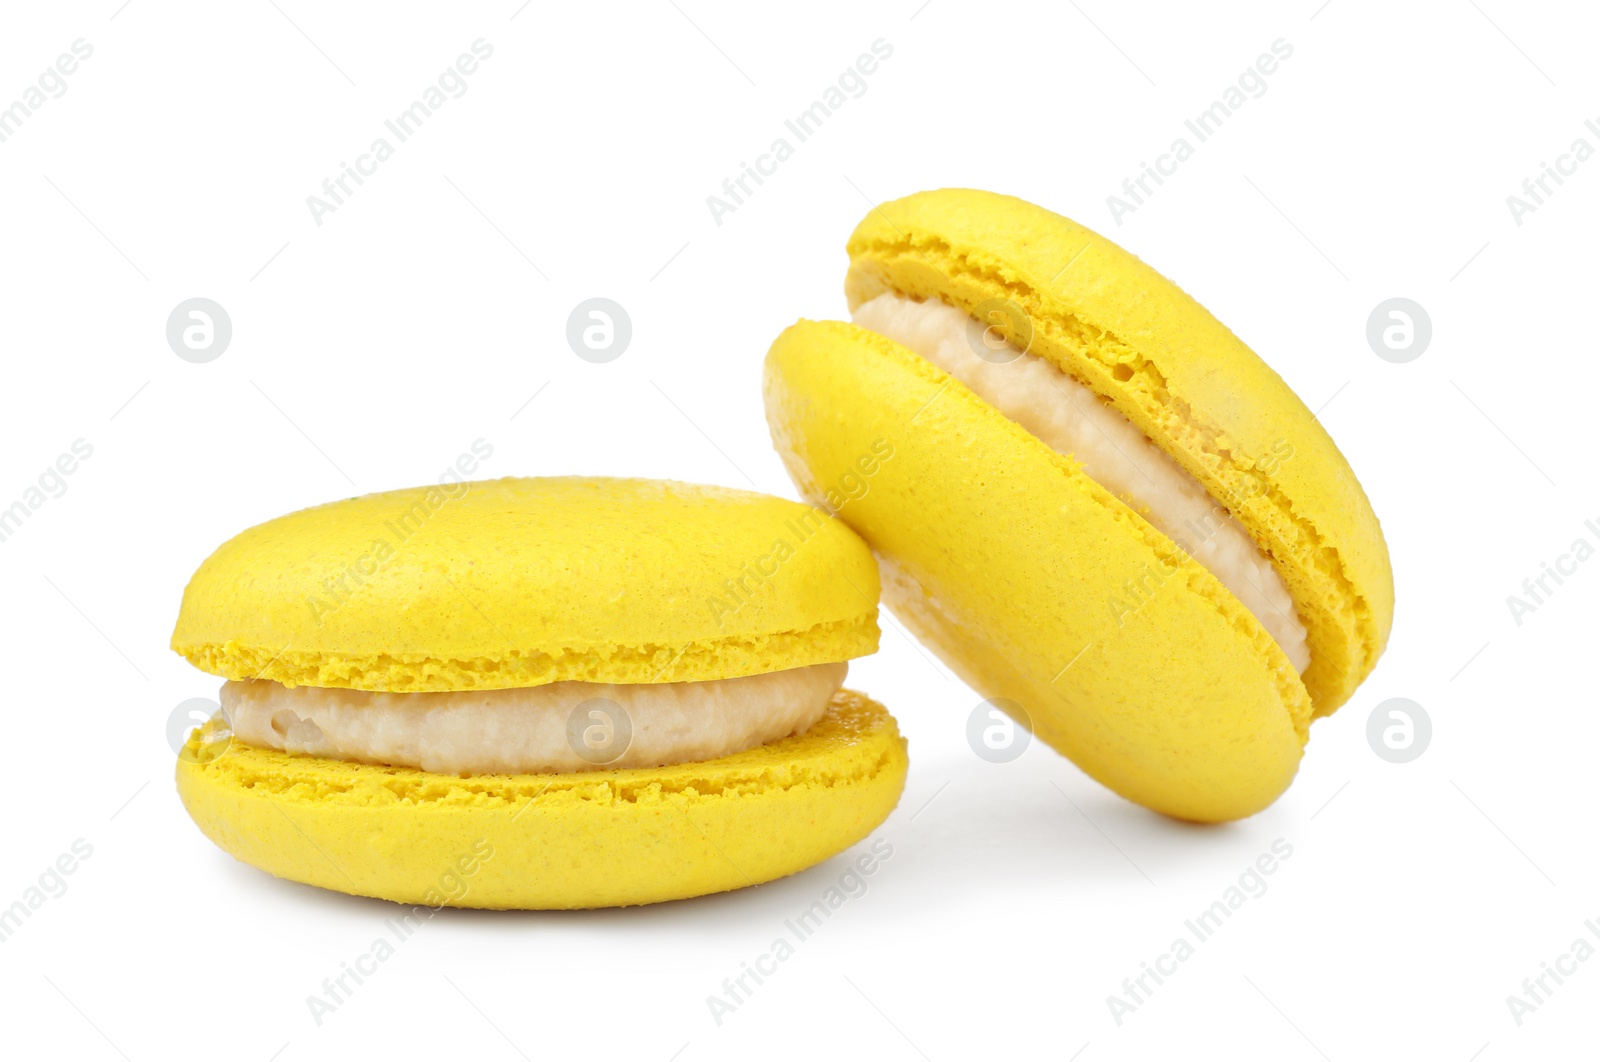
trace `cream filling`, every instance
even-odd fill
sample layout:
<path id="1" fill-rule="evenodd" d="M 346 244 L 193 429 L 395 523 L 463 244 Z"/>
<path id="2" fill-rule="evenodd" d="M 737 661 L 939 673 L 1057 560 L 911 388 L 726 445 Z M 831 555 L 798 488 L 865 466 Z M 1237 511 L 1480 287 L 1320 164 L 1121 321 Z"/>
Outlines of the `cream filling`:
<path id="1" fill-rule="evenodd" d="M 853 322 L 896 341 L 952 375 L 980 397 L 1061 454 L 1073 456 L 1092 479 L 1123 500 L 1214 575 L 1258 619 L 1301 673 L 1312 658 L 1306 634 L 1284 581 L 1239 522 L 1212 498 L 1206 489 L 1121 414 L 1079 382 L 1039 356 L 1023 353 L 960 309 L 932 299 L 920 302 L 888 292 L 856 307 Z M 1127 603 L 1134 607 L 1148 588 Z"/>
<path id="2" fill-rule="evenodd" d="M 715 759 L 805 731 L 819 720 L 846 676 L 848 664 L 839 662 L 711 681 L 647 684 L 608 684 L 571 681 L 492 691 L 390 693 L 304 686 L 290 687 L 266 680 L 228 681 L 221 690 L 221 708 L 236 738 L 249 744 L 330 759 L 416 768 L 446 774 L 549 773 L 660 766 Z"/>

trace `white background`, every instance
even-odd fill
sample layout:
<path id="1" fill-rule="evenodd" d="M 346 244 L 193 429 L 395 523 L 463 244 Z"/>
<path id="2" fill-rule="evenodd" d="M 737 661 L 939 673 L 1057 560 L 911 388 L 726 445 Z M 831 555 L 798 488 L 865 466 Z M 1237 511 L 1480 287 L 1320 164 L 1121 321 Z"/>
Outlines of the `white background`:
<path id="1" fill-rule="evenodd" d="M 1592 675 L 1600 562 L 1589 562 L 1517 626 L 1505 600 L 1600 519 L 1593 458 L 1595 252 L 1600 161 L 1589 161 L 1519 226 L 1505 200 L 1600 118 L 1594 15 L 1577 5 L 1346 0 L 1216 5 L 809 3 L 788 8 L 681 0 L 612 5 L 339 5 L 101 0 L 95 4 L 9 6 L 0 33 L 0 102 L 14 99 L 80 37 L 95 53 L 0 149 L 0 291 L 5 367 L 0 506 L 11 504 L 79 437 L 94 453 L 1 549 L 10 804 L 0 856 L 0 907 L 17 899 L 79 837 L 94 853 L 0 950 L 0 1033 L 8 1055 L 125 1059 L 422 1057 L 873 1058 L 1551 1058 L 1593 1053 L 1600 961 L 1589 961 L 1518 1027 L 1505 1000 L 1600 918 L 1593 781 L 1599 724 Z M 1348 706 L 1316 726 L 1298 781 L 1271 810 L 1225 828 L 1182 826 L 1119 800 L 1042 745 L 1007 766 L 980 761 L 963 737 L 976 698 L 886 621 L 882 653 L 854 665 L 851 682 L 891 705 L 909 738 L 913 767 L 900 809 L 878 830 L 894 857 L 720 1028 L 705 1002 L 842 873 L 846 857 L 755 890 L 643 909 L 557 914 L 442 912 L 319 1028 L 304 1001 L 375 939 L 394 907 L 281 882 L 233 861 L 198 834 L 175 797 L 165 723 L 174 706 L 218 686 L 166 649 L 182 586 L 210 549 L 249 524 L 336 497 L 430 481 L 480 436 L 495 447 L 481 474 L 630 473 L 794 493 L 768 444 L 758 385 L 765 347 L 796 316 L 841 316 L 845 237 L 872 201 L 952 184 L 1008 191 L 1089 223 L 1172 276 L 1256 348 L 1320 414 L 1372 496 L 1394 559 L 1398 604 L 1388 655 Z M 1116 225 L 1105 201 L 1280 37 L 1294 55 L 1147 203 Z M 495 54 L 342 208 L 314 223 L 311 196 L 480 36 Z M 1294 851 L 1254 898 L 1119 1027 L 1106 1003 L 1279 837 Z M 743 206 L 716 225 L 705 202 L 880 37 L 894 54 Z M 1371 308 L 1392 295 L 1418 300 L 1433 318 L 1432 345 L 1409 365 L 1380 361 L 1363 337 Z M 602 366 L 579 360 L 563 338 L 568 312 L 593 295 L 625 305 L 635 332 L 622 358 Z M 1389 697 L 1414 698 L 1433 718 L 1432 746 L 1404 766 L 1380 760 L 1364 736 L 1371 710 Z M 200 295 L 228 309 L 235 336 L 214 363 L 180 361 L 163 334 L 172 307 Z"/>

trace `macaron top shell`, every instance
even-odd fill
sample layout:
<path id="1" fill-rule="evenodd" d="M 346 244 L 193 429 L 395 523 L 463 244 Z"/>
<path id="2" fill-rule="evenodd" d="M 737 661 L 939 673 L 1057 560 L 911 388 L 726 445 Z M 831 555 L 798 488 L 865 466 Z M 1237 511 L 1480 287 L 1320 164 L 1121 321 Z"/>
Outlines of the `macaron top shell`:
<path id="1" fill-rule="evenodd" d="M 886 292 L 939 299 L 972 313 L 992 299 L 1020 306 L 1027 319 L 984 315 L 1006 338 L 1057 365 L 1111 404 L 1201 483 L 1246 528 L 1283 577 L 1308 631 L 1313 660 L 1302 677 L 1318 716 L 1341 705 L 1373 667 L 1388 640 L 1393 610 L 1392 571 L 1378 521 L 1351 468 L 1315 417 L 1272 369 L 1204 308 L 1141 260 L 1073 221 L 1018 199 L 981 191 L 953 189 L 921 193 L 881 205 L 866 216 L 850 239 L 846 290 L 851 308 Z"/>
<path id="2" fill-rule="evenodd" d="M 853 533 L 815 508 L 746 491 L 650 480 L 571 477 L 499 479 L 371 494 L 295 512 L 251 528 L 223 544 L 204 562 L 186 587 L 171 646 L 200 669 L 232 679 L 263 678 L 283 683 L 387 691 L 443 691 L 508 688 L 568 680 L 627 683 L 710 680 L 845 660 L 876 651 L 878 576 L 872 553 Z"/>

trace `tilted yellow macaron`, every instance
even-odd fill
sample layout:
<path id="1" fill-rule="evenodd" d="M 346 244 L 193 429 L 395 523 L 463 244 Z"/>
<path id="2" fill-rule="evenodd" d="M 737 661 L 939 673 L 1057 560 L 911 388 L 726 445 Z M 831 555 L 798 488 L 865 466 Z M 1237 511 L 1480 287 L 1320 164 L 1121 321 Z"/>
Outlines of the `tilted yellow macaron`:
<path id="1" fill-rule="evenodd" d="M 801 321 L 778 337 L 767 357 L 764 388 L 773 440 L 801 491 L 816 501 L 878 450 L 891 450 L 859 495 L 836 507 L 881 558 L 886 603 L 961 676 L 1100 781 L 1132 800 L 1177 817 L 1214 822 L 1250 815 L 1273 802 L 1295 775 L 1312 719 L 1338 708 L 1373 668 L 1387 641 L 1393 610 L 1392 573 L 1378 521 L 1348 464 L 1312 413 L 1258 356 L 1176 285 L 1115 244 L 1063 217 L 1015 198 L 977 191 L 945 190 L 914 195 L 874 208 L 850 237 L 846 291 L 855 323 Z"/>
<path id="2" fill-rule="evenodd" d="M 219 716 L 191 734 L 176 767 L 179 793 L 202 832 L 235 857 L 286 879 L 428 907 L 577 908 L 635 904 L 695 896 L 772 880 L 820 862 L 866 836 L 896 806 L 908 764 L 895 721 L 880 705 L 841 687 L 847 660 L 876 651 L 878 574 L 867 547 L 818 508 L 742 491 L 645 480 L 552 477 L 448 484 L 362 496 L 294 513 L 241 532 L 204 562 L 186 588 L 171 646 L 197 666 L 226 679 Z"/>

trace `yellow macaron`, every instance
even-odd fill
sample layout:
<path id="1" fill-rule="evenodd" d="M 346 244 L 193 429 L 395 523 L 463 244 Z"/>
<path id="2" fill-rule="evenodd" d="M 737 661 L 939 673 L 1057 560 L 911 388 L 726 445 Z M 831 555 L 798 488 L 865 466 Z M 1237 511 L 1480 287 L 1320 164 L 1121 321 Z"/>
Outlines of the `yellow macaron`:
<path id="1" fill-rule="evenodd" d="M 816 508 L 743 491 L 646 480 L 555 478 L 456 483 L 363 496 L 290 514 L 240 533 L 205 560 L 186 588 L 171 646 L 198 667 L 225 678 L 222 713 L 190 736 L 177 765 L 178 792 L 201 831 L 236 858 L 293 881 L 429 907 L 576 908 L 636 904 L 700 895 L 776 879 L 822 861 L 868 835 L 898 803 L 907 767 L 903 738 L 883 707 L 840 686 L 846 660 L 876 651 L 878 574 L 868 549 L 851 531 Z"/>
<path id="2" fill-rule="evenodd" d="M 1313 414 L 1256 354 L 1176 285 L 1107 239 L 1041 207 L 982 191 L 946 190 L 913 195 L 875 208 L 850 237 L 846 294 L 858 324 L 802 321 L 781 334 L 767 357 L 764 390 L 774 443 L 803 493 L 816 501 L 876 445 L 893 450 L 862 494 L 837 510 L 881 558 L 886 603 L 956 671 L 1092 775 L 1127 798 L 1177 817 L 1214 822 L 1250 815 L 1271 803 L 1293 779 L 1313 718 L 1338 708 L 1372 669 L 1387 642 L 1393 610 L 1392 573 L 1379 524 L 1350 467 Z"/>

